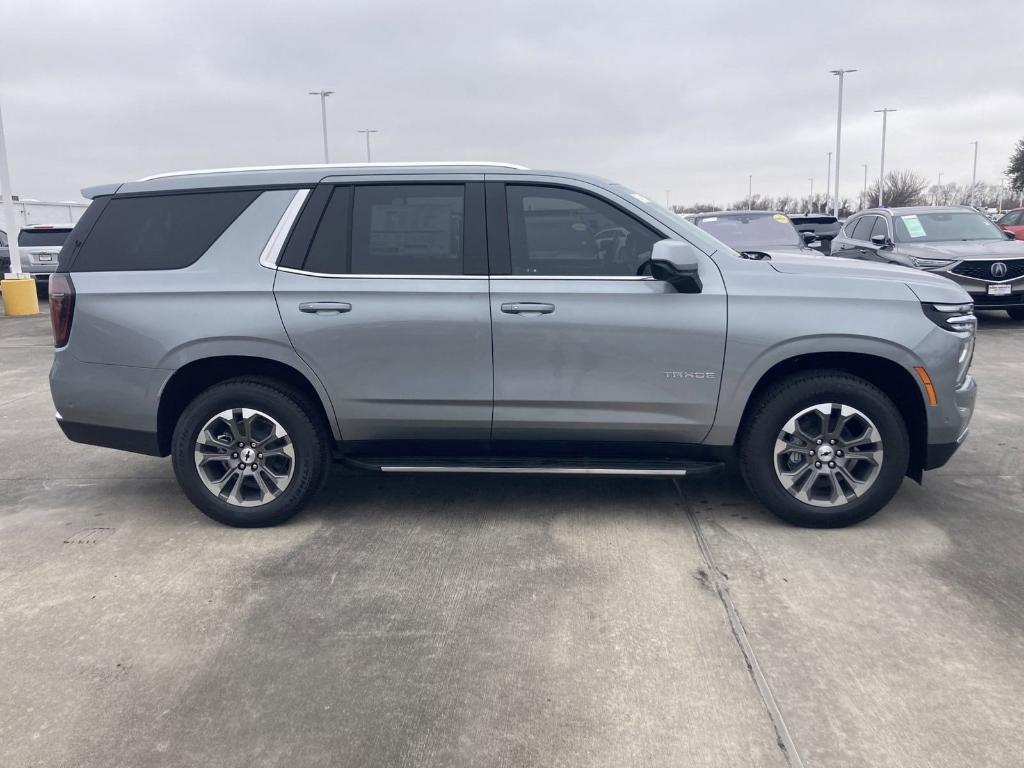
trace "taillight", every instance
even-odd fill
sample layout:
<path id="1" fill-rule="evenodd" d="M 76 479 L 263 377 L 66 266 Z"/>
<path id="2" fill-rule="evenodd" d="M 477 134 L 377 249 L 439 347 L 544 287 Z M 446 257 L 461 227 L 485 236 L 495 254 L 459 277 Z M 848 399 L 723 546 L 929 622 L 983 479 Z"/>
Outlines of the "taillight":
<path id="1" fill-rule="evenodd" d="M 70 336 L 74 311 L 75 297 L 75 290 L 70 275 L 66 273 L 53 273 L 49 279 L 49 298 L 51 321 L 53 330 L 55 347 L 60 348 L 67 344 Z"/>

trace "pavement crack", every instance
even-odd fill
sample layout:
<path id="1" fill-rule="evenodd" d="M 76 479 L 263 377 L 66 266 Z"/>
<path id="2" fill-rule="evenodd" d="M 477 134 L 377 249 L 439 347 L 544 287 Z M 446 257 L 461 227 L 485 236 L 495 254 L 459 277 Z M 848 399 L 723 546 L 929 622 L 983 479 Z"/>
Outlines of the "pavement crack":
<path id="1" fill-rule="evenodd" d="M 805 768 L 783 715 L 751 644 L 741 618 L 729 591 L 726 574 L 718 568 L 712 551 L 690 502 L 678 480 L 673 480 L 687 517 L 691 524 L 698 547 L 706 567 L 698 570 L 699 579 L 706 582 L 718 596 L 726 612 L 731 630 L 775 731 L 777 743 L 790 768 Z"/>

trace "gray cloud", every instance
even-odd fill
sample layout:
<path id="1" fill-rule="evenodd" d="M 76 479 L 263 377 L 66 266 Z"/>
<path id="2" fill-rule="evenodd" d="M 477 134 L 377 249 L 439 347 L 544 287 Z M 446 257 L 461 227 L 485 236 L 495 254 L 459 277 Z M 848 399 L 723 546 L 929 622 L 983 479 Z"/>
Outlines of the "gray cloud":
<path id="1" fill-rule="evenodd" d="M 877 173 L 881 105 L 900 109 L 891 118 L 886 164 L 952 180 L 969 180 L 973 139 L 980 140 L 979 177 L 996 183 L 1013 145 L 1024 133 L 1024 59 L 1019 52 L 1019 30 L 1002 20 L 1014 7 L 1006 2 L 801 3 L 501 2 L 265 2 L 221 1 L 51 2 L 5 4 L 1 93 L 15 190 L 26 197 L 73 199 L 82 186 L 182 168 L 319 161 L 321 152 L 318 101 L 305 92 L 323 87 L 337 91 L 328 101 L 332 161 L 363 160 L 362 127 L 375 127 L 374 160 L 497 159 L 592 172 L 625 182 L 660 200 L 669 188 L 674 202 L 741 199 L 751 172 L 756 192 L 800 194 L 825 185 L 826 153 L 834 144 L 836 86 L 828 71 L 840 65 L 859 69 L 846 80 L 842 193 L 856 196 L 866 162 Z"/>

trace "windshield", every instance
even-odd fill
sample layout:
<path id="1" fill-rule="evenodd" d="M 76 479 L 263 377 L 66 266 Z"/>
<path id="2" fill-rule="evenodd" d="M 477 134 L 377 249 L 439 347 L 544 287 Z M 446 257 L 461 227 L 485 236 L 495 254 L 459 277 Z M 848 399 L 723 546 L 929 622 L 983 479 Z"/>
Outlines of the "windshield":
<path id="1" fill-rule="evenodd" d="M 775 246 L 800 246 L 800 239 L 796 230 L 787 216 L 780 213 L 772 214 L 762 214 L 711 216 L 696 220 L 697 225 L 736 250 L 747 250 Z"/>
<path id="2" fill-rule="evenodd" d="M 909 243 L 956 241 L 1002 240 L 1004 236 L 1001 230 L 985 216 L 977 212 L 965 211 L 959 212 L 933 212 L 894 216 L 894 233 L 896 242 Z"/>
<path id="3" fill-rule="evenodd" d="M 19 247 L 62 247 L 70 232 L 70 229 L 24 229 L 19 232 L 18 239 Z"/>

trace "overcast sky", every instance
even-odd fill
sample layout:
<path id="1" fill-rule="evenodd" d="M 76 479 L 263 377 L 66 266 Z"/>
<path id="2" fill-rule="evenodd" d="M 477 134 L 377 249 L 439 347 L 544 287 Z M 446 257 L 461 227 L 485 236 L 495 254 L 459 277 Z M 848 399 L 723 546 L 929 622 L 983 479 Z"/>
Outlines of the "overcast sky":
<path id="1" fill-rule="evenodd" d="M 842 194 L 855 198 L 863 182 L 863 163 L 878 172 L 881 117 L 871 111 L 884 106 L 899 108 L 889 119 L 886 166 L 962 182 L 970 181 L 973 139 L 980 142 L 978 178 L 997 183 L 1016 140 L 1024 136 L 1024 58 L 1019 0 L 901 0 L 897 2 L 594 2 L 455 0 L 376 1 L 134 0 L 129 2 L 0 0 L 0 89 L 15 193 L 41 199 L 75 199 L 82 186 L 189 168 L 316 162 L 322 159 L 319 101 L 306 91 L 331 88 L 327 111 L 332 162 L 357 162 L 366 158 L 361 128 L 374 127 L 374 160 L 506 160 L 534 167 L 587 171 L 619 180 L 663 202 L 668 189 L 673 203 L 729 202 L 746 196 L 748 173 L 758 193 L 802 195 L 825 187 L 827 153 L 835 144 L 836 80 L 828 71 L 841 66 L 860 70 L 847 76 L 842 156 Z"/>

